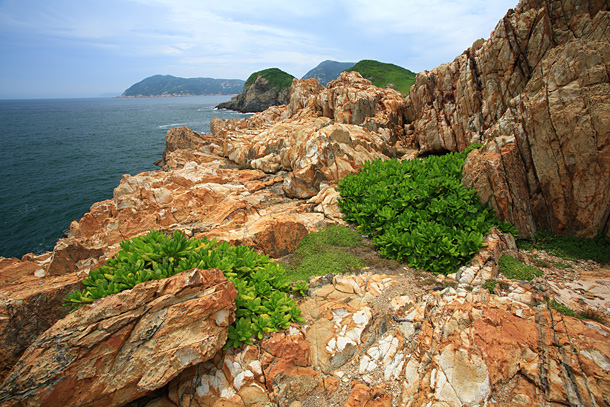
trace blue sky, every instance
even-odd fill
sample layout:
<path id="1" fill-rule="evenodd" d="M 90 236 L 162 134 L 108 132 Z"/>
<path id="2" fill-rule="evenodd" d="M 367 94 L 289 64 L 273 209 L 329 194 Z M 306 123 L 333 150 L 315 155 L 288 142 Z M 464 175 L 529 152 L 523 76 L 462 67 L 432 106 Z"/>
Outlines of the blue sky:
<path id="1" fill-rule="evenodd" d="M 134 83 L 154 74 L 168 74 L 184 77 L 201 77 L 246 79 L 252 72 L 271 67 L 277 67 L 299 78 L 323 60 L 352 61 L 373 59 L 402 66 L 416 72 L 432 68 L 452 60 L 479 38 L 487 38 L 508 9 L 517 6 L 517 0 L 313 0 L 302 2 L 288 0 L 222 1 L 193 0 L 0 0 L 0 99 L 34 98 L 93 97 L 110 94 L 119 94 Z"/>

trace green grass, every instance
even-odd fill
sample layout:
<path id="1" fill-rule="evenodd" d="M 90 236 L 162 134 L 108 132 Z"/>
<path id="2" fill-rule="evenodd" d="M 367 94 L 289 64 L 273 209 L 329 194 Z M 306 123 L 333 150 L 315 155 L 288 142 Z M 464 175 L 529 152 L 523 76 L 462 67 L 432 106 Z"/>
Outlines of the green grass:
<path id="1" fill-rule="evenodd" d="M 553 236 L 550 232 L 541 230 L 536 233 L 533 239 L 525 240 L 518 240 L 519 249 L 530 250 L 534 249 L 543 250 L 560 258 L 578 260 L 576 259 L 592 260 L 599 263 L 606 264 L 610 264 L 610 238 L 604 236 L 600 236 L 593 238 L 580 238 L 565 236 Z"/>
<path id="2" fill-rule="evenodd" d="M 292 81 L 295 77 L 277 68 L 271 68 L 263 70 L 254 73 L 250 75 L 245 84 L 244 88 L 249 86 L 253 84 L 256 80 L 258 76 L 262 76 L 268 80 L 270 85 L 274 87 L 279 87 L 281 91 L 282 88 L 291 87 Z"/>
<path id="3" fill-rule="evenodd" d="M 548 306 L 564 315 L 578 318 L 578 315 L 576 311 L 560 303 L 553 299 L 554 300 L 548 300 Z"/>
<path id="4" fill-rule="evenodd" d="M 347 272 L 364 267 L 362 260 L 346 251 L 347 247 L 366 246 L 360 235 L 355 231 L 346 227 L 332 225 L 318 231 L 311 233 L 303 239 L 298 248 L 294 253 L 293 262 L 288 266 L 284 278 L 288 281 L 306 280 L 311 276 L 331 273 L 336 274 Z"/>
<path id="5" fill-rule="evenodd" d="M 408 94 L 411 86 L 415 83 L 415 73 L 397 65 L 370 60 L 362 60 L 346 71 L 357 71 L 365 78 L 371 81 L 373 85 L 381 88 L 390 87 L 404 94 Z"/>
<path id="6" fill-rule="evenodd" d="M 499 265 L 499 271 L 503 274 L 508 278 L 519 280 L 525 280 L 529 281 L 538 276 L 542 276 L 543 272 L 537 268 L 523 264 L 510 255 L 504 255 L 500 258 Z"/>
<path id="7" fill-rule="evenodd" d="M 498 283 L 497 280 L 486 280 L 483 285 L 482 287 L 485 289 L 487 289 L 490 293 L 494 294 L 497 283 Z"/>

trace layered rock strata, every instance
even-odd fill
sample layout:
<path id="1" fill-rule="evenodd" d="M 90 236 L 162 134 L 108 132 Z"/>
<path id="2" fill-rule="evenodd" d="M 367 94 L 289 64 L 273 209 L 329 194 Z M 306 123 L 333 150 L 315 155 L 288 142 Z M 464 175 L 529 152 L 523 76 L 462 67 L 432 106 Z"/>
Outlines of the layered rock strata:
<path id="1" fill-rule="evenodd" d="M 2 406 L 36 405 L 55 406 L 121 406 L 167 383 L 188 367 L 210 360 L 223 346 L 228 334 L 228 327 L 233 321 L 234 301 L 237 293 L 232 283 L 228 282 L 220 270 L 195 270 L 181 273 L 168 279 L 148 281 L 121 293 L 107 297 L 70 314 L 40 336 L 24 354 L 0 387 L 0 402 Z"/>
<path id="2" fill-rule="evenodd" d="M 608 38 L 610 15 L 608 3 L 603 1 L 576 2 L 562 1 L 537 2 L 523 1 L 500 21 L 488 40 L 479 40 L 452 62 L 418 74 L 407 100 L 407 117 L 410 141 L 419 146 L 421 153 L 439 153 L 461 150 L 473 142 L 484 141 L 484 148 L 470 157 L 464 169 L 464 182 L 475 189 L 503 218 L 516 226 L 523 237 L 531 237 L 538 227 L 560 234 L 592 237 L 599 233 L 610 235 L 610 177 L 601 174 L 610 174 L 610 50 Z"/>
<path id="3" fill-rule="evenodd" d="M 258 344 L 224 352 L 212 361 L 186 370 L 168 386 L 162 399 L 167 406 L 313 406 L 376 407 L 440 405 L 453 407 L 494 405 L 499 406 L 568 405 L 598 406 L 608 402 L 610 391 L 610 329 L 596 322 L 567 317 L 548 309 L 536 289 L 525 304 L 509 293 L 519 293 L 520 283 L 506 295 L 490 295 L 479 286 L 472 290 L 448 287 L 440 291 L 418 291 L 413 289 L 414 281 L 404 277 L 362 274 L 357 276 L 336 276 L 330 281 L 310 290 L 311 296 L 302 300 L 300 306 L 308 322 L 303 326 L 270 336 Z"/>

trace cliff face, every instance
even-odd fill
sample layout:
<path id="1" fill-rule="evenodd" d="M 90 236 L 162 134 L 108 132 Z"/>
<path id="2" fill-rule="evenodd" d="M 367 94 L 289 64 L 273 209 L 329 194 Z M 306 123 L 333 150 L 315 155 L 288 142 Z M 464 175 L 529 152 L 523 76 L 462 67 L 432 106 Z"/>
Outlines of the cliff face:
<path id="1" fill-rule="evenodd" d="M 233 97 L 230 101 L 219 104 L 216 108 L 235 110 L 243 113 L 254 112 L 261 112 L 272 106 L 283 105 L 289 103 L 289 87 L 280 88 L 271 84 L 268 79 L 262 76 L 258 76 L 253 84 L 244 87 L 243 91 L 238 95 Z"/>
<path id="2" fill-rule="evenodd" d="M 477 189 L 484 200 L 500 213 L 501 217 L 515 225 L 523 237 L 532 236 L 537 228 L 549 229 L 555 233 L 591 237 L 599 233 L 610 234 L 608 220 L 610 213 L 610 177 L 600 174 L 610 174 L 610 78 L 609 18 L 608 3 L 603 1 L 574 2 L 564 1 L 535 2 L 524 1 L 501 20 L 487 41 L 479 40 L 452 62 L 419 74 L 407 100 L 408 141 L 419 147 L 421 153 L 438 153 L 461 150 L 473 142 L 484 141 L 484 148 L 471 156 L 464 170 L 465 183 Z"/>

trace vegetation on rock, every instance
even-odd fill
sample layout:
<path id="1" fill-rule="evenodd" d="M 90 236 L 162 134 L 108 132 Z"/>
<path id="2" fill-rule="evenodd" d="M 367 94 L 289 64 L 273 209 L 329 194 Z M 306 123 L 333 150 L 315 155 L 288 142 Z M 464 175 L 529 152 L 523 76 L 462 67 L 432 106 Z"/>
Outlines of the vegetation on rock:
<path id="1" fill-rule="evenodd" d="M 497 220 L 492 210 L 486 205 L 482 205 L 474 189 L 467 189 L 461 182 L 463 164 L 468 153 L 478 146 L 472 146 L 462 152 L 407 161 L 392 160 L 367 162 L 359 173 L 349 175 L 339 182 L 338 189 L 341 195 L 339 205 L 346 221 L 356 223 L 363 234 L 371 236 L 381 255 L 406 262 L 412 267 L 424 269 L 437 273 L 450 273 L 467 263 L 482 246 L 484 235 L 490 232 L 490 226 L 498 226 L 502 231 L 517 233 L 511 225 Z"/>
<path id="2" fill-rule="evenodd" d="M 187 239 L 183 233 L 177 231 L 170 238 L 158 231 L 152 231 L 146 235 L 121 242 L 121 250 L 103 266 L 91 272 L 83 282 L 85 289 L 71 293 L 65 299 L 65 304 L 77 307 L 133 287 L 139 283 L 155 279 L 161 279 L 195 268 L 205 269 L 214 268 L 220 269 L 229 281 L 233 282 L 238 292 L 236 300 L 235 323 L 229 327 L 229 334 L 226 347 L 236 347 L 243 343 L 252 344 L 251 337 L 262 338 L 264 334 L 288 328 L 291 322 L 304 322 L 299 309 L 294 300 L 287 295 L 291 286 L 283 278 L 284 271 L 279 264 L 271 262 L 267 256 L 257 254 L 246 246 L 232 246 L 225 242 L 205 239 Z"/>
<path id="3" fill-rule="evenodd" d="M 522 263 L 513 257 L 509 255 L 503 255 L 499 261 L 499 272 L 503 274 L 508 278 L 512 279 L 529 281 L 536 277 L 544 275 L 542 271 L 536 268 Z"/>
<path id="4" fill-rule="evenodd" d="M 143 80 L 129 87 L 122 95 L 124 97 L 143 97 L 166 96 L 197 95 L 227 95 L 240 93 L 244 86 L 244 81 L 237 79 L 190 78 L 184 78 L 167 75 L 154 75 Z"/>
<path id="5" fill-rule="evenodd" d="M 285 278 L 289 281 L 307 280 L 310 276 L 343 273 L 364 267 L 362 259 L 345 251 L 350 247 L 365 246 L 359 233 L 347 227 L 331 225 L 319 231 L 311 233 L 302 240 L 293 256 L 293 261 L 287 268 Z"/>
<path id="6" fill-rule="evenodd" d="M 518 240 L 518 247 L 525 250 L 539 249 L 537 250 L 544 250 L 550 254 L 567 259 L 579 259 L 592 260 L 604 264 L 610 264 L 610 238 L 602 235 L 592 238 L 580 238 L 568 236 L 554 236 L 548 231 L 542 230 L 538 230 L 533 238 L 528 240 Z"/>
<path id="7" fill-rule="evenodd" d="M 371 81 L 373 85 L 382 88 L 390 87 L 404 94 L 408 94 L 411 86 L 414 84 L 416 74 L 409 70 L 393 64 L 385 63 L 373 60 L 362 60 L 357 63 L 346 71 L 357 71 L 365 78 Z"/>
<path id="8" fill-rule="evenodd" d="M 280 90 L 291 86 L 292 81 L 295 77 L 277 68 L 269 68 L 254 73 L 250 75 L 245 84 L 244 87 L 245 88 L 253 84 L 259 76 L 261 76 L 268 80 L 270 87 L 278 87 Z"/>

